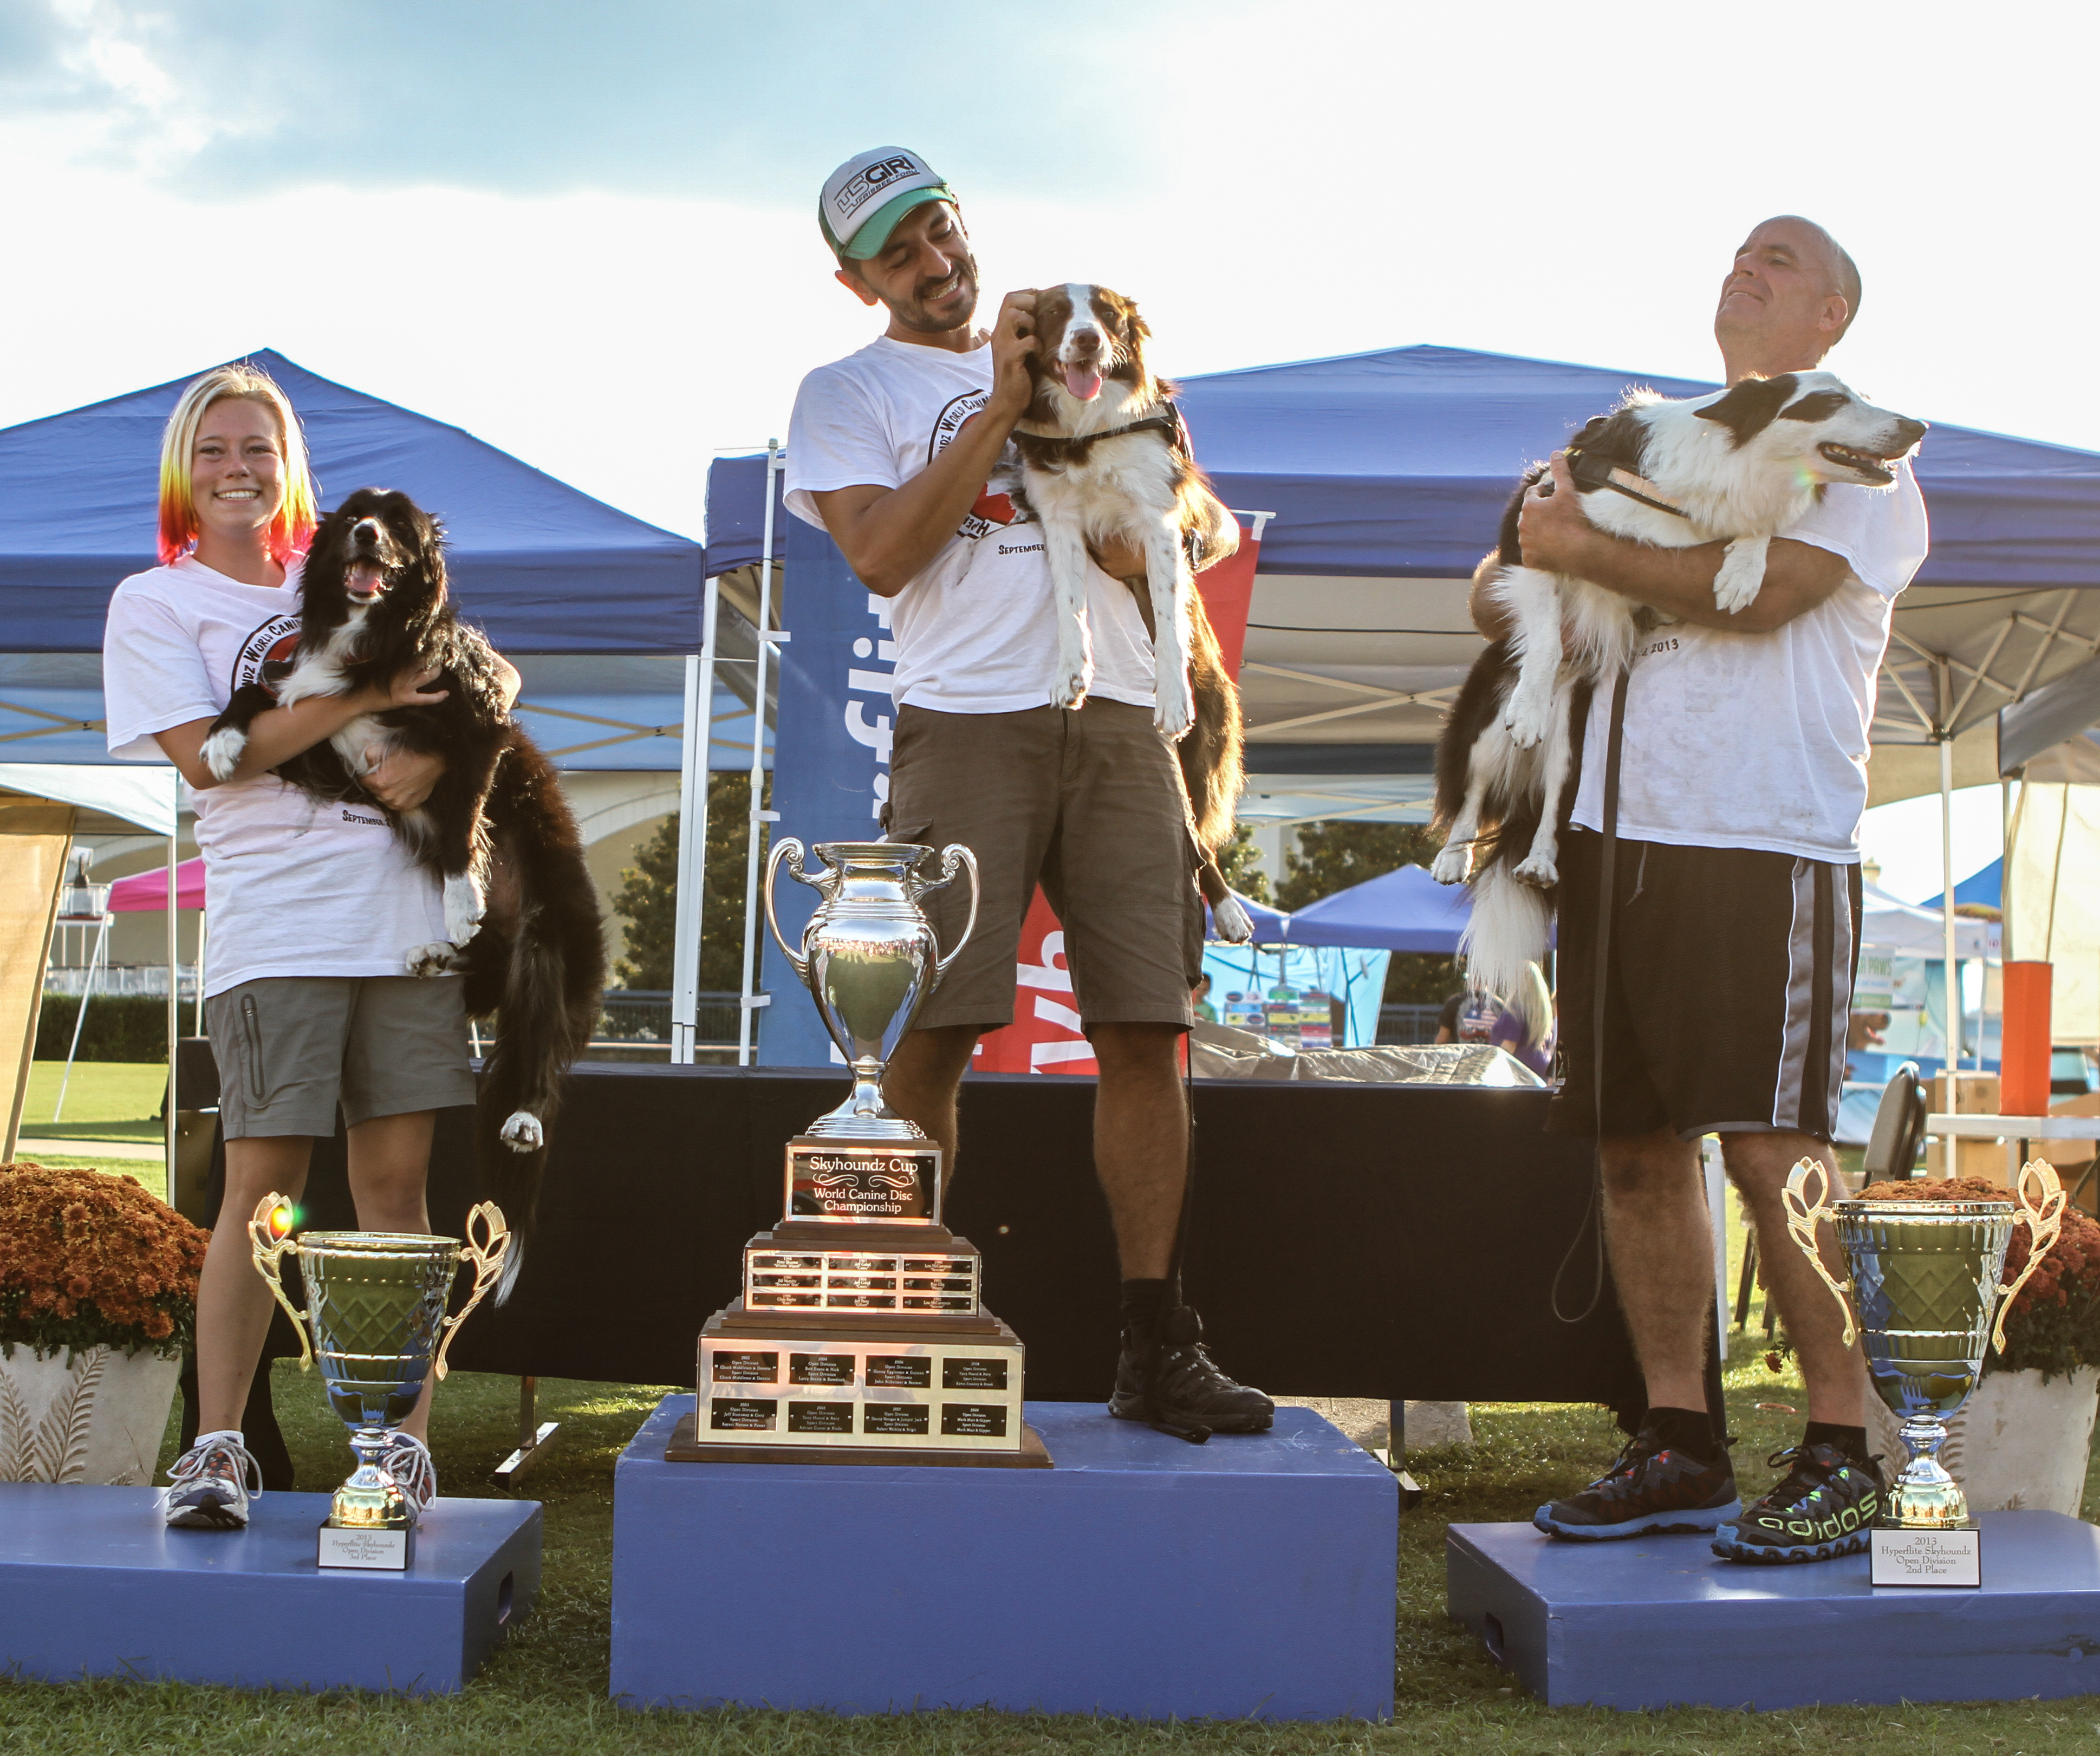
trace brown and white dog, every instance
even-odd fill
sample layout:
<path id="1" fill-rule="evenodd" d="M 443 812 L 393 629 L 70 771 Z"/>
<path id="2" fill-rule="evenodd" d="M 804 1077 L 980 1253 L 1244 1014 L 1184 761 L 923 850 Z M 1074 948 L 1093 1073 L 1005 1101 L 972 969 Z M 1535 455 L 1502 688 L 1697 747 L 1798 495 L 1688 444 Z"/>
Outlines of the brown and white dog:
<path id="1" fill-rule="evenodd" d="M 1194 583 L 1194 573 L 1237 545 L 1238 527 L 1197 467 L 1168 383 L 1149 373 L 1142 348 L 1149 333 L 1133 301 L 1101 285 L 1073 282 L 1035 290 L 1033 329 L 1039 346 L 1030 361 L 1036 395 L 1012 435 L 1021 462 L 1014 498 L 1041 526 L 1057 608 L 1059 653 L 1052 700 L 1059 707 L 1081 704 L 1092 682 L 1092 665 L 1085 614 L 1091 544 L 1114 538 L 1134 545 L 1145 556 L 1145 589 L 1131 581 L 1155 646 L 1155 725 L 1177 745 L 1195 841 L 1202 856 L 1201 885 L 1220 934 L 1235 943 L 1251 938 L 1251 923 L 1225 886 L 1215 857 L 1233 835 L 1235 805 L 1243 783 L 1240 704 Z"/>

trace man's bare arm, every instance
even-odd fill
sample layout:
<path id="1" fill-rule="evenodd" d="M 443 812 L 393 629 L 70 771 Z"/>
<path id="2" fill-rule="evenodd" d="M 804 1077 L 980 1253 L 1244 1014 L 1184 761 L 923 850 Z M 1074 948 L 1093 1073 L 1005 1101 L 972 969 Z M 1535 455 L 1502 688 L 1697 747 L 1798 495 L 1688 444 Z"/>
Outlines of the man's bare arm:
<path id="1" fill-rule="evenodd" d="M 1593 526 L 1583 513 L 1563 454 L 1555 453 L 1551 464 L 1552 494 L 1542 496 L 1537 487 L 1527 496 L 1520 518 L 1520 540 L 1526 565 L 1586 580 L 1689 622 L 1740 632 L 1771 632 L 1830 598 L 1850 572 L 1843 558 L 1811 544 L 1782 539 L 1771 544 L 1762 584 L 1755 602 L 1732 615 L 1716 608 L 1712 589 L 1727 547 L 1718 542 L 1687 549 L 1665 549 L 1614 537 Z"/>
<path id="2" fill-rule="evenodd" d="M 1032 332 L 1033 294 L 1017 292 L 1004 300 L 991 338 L 993 388 L 985 408 L 970 419 L 925 469 L 899 488 L 858 484 L 812 495 L 819 518 L 860 580 L 879 596 L 893 597 L 927 567 L 964 522 L 997 465 L 1013 426 L 1028 407 L 1034 390 L 1026 361 L 1039 346 Z"/>

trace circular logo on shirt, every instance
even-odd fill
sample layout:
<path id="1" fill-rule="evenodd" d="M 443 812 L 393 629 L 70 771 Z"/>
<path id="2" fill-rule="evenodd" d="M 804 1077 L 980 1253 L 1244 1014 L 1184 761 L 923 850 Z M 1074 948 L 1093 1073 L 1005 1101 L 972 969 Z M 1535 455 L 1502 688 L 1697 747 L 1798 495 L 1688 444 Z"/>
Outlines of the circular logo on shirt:
<path id="1" fill-rule="evenodd" d="M 1008 492 L 1017 479 L 1017 456 L 1010 444 L 956 534 L 973 541 L 1009 524 L 1030 523 L 1026 513 L 1015 505 Z M 968 392 L 952 399 L 936 418 L 929 443 L 928 460 L 929 463 L 959 435 L 968 421 L 984 408 L 989 399 L 988 390 Z"/>
<path id="2" fill-rule="evenodd" d="M 234 692 L 249 684 L 259 683 L 275 695 L 278 686 L 293 668 L 300 630 L 300 619 L 295 615 L 279 615 L 264 621 L 243 641 L 236 655 L 231 685 Z"/>

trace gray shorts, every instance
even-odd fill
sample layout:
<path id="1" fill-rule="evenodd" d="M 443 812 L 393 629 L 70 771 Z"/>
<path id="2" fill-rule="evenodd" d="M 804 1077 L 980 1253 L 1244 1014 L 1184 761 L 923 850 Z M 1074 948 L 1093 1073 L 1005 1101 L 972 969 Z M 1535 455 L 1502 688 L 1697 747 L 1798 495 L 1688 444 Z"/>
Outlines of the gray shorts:
<path id="1" fill-rule="evenodd" d="M 1097 696 L 1077 711 L 1045 706 L 1001 713 L 955 714 L 907 704 L 897 715 L 887 839 L 936 847 L 960 841 L 977 855 L 983 890 L 976 928 L 951 972 L 916 1021 L 918 1029 L 964 1025 L 992 1030 L 1012 1021 L 1022 925 L 1039 881 L 1061 923 L 1077 1008 L 1085 1024 L 1133 1022 L 1189 1026 L 1202 953 L 1203 913 L 1196 851 L 1175 750 L 1153 726 L 1152 710 Z M 968 914 L 968 879 L 961 878 L 923 903 L 944 950 L 957 942 Z"/>
<path id="2" fill-rule="evenodd" d="M 405 977 L 261 978 L 245 983 L 206 999 L 206 1025 L 220 1074 L 220 1118 L 225 1138 L 333 1136 L 338 1102 L 348 1126 L 376 1117 L 474 1104 L 476 1097 L 463 1005 L 464 982 L 457 977 L 419 978 Z"/>

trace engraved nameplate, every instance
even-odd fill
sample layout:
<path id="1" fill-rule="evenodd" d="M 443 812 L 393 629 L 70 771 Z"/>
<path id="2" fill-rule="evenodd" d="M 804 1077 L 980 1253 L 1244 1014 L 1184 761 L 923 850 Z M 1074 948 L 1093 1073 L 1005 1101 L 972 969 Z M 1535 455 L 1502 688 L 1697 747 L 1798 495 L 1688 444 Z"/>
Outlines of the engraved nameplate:
<path id="1" fill-rule="evenodd" d="M 709 1398 L 710 1427 L 716 1431 L 771 1431 L 776 1424 L 777 1403 L 772 1399 L 741 1398 L 718 1396 Z"/>
<path id="2" fill-rule="evenodd" d="M 937 1218 L 940 1149 L 933 1144 L 872 1146 L 805 1138 L 791 1141 L 787 1148 L 788 1216 L 863 1223 L 931 1224 Z"/>
<path id="3" fill-rule="evenodd" d="M 1974 1529 L 1892 1529 L 1877 1528 L 1871 1532 L 1871 1584 L 1874 1586 L 1980 1587 L 1980 1532 Z"/>
<path id="4" fill-rule="evenodd" d="M 712 1379 L 715 1383 L 773 1383 L 778 1377 L 779 1355 L 772 1352 L 716 1352 L 712 1357 Z"/>
<path id="5" fill-rule="evenodd" d="M 383 1529 L 333 1526 L 324 1523 L 318 1529 L 317 1564 L 322 1568 L 405 1571 L 412 1559 L 414 1529 Z"/>

